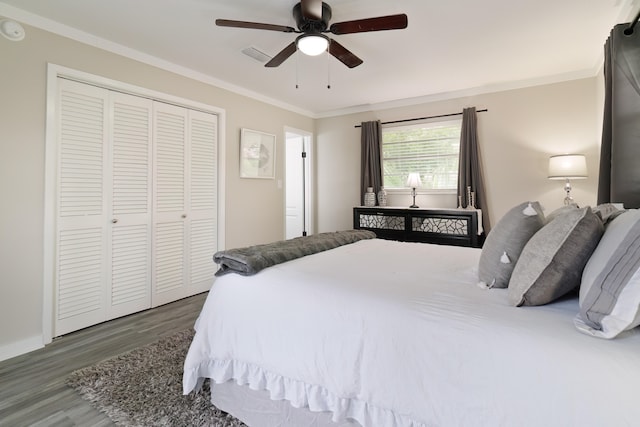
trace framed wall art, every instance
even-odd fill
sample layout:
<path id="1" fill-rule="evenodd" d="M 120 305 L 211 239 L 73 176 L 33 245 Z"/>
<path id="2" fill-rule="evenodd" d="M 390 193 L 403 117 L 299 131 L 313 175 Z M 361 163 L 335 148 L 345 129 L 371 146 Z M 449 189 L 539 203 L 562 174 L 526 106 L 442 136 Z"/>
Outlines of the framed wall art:
<path id="1" fill-rule="evenodd" d="M 250 178 L 273 179 L 275 175 L 275 160 L 276 136 L 268 133 L 242 128 L 240 142 L 240 178 Z"/>

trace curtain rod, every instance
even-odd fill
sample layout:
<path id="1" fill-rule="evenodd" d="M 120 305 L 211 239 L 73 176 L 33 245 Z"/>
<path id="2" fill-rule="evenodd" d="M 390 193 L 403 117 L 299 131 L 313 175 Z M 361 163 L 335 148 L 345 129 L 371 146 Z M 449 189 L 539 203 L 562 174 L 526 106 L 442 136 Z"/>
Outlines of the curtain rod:
<path id="1" fill-rule="evenodd" d="M 640 20 L 640 11 L 638 11 L 638 13 L 636 16 L 626 29 L 624 30 L 624 34 L 628 36 L 633 34 L 635 25 L 637 24 L 638 20 Z"/>
<path id="2" fill-rule="evenodd" d="M 382 125 L 387 124 L 392 124 L 404 122 L 424 120 L 428 119 L 439 118 L 454 116 L 462 115 L 464 113 L 460 112 L 458 113 L 454 113 L 438 115 L 425 117 L 397 120 L 393 121 L 381 122 Z M 489 110 L 487 109 L 476 110 L 477 113 L 482 112 L 486 112 Z M 362 125 L 356 125 L 353 127 L 358 128 L 362 127 L 360 126 Z"/>

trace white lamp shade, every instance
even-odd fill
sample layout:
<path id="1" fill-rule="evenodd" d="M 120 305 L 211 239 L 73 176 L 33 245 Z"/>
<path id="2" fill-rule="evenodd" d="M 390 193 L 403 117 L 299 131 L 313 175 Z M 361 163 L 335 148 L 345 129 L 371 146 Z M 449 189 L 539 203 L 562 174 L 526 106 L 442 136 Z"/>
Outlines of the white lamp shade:
<path id="1" fill-rule="evenodd" d="M 584 155 L 557 155 L 549 158 L 548 177 L 550 179 L 583 179 L 587 178 L 587 172 L 586 159 Z"/>
<path id="2" fill-rule="evenodd" d="M 326 51 L 328 46 L 328 40 L 325 36 L 319 35 L 304 35 L 297 38 L 297 48 L 305 54 L 311 56 L 316 56 Z"/>
<path id="3" fill-rule="evenodd" d="M 410 173 L 406 182 L 406 186 L 408 187 L 415 188 L 420 187 L 422 184 L 419 173 Z"/>

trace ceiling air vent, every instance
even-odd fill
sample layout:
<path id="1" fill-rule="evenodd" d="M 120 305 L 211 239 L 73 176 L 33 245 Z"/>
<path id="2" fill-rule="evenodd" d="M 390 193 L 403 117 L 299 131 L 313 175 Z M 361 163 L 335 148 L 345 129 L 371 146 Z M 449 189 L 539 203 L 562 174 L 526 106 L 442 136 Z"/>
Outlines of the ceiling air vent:
<path id="1" fill-rule="evenodd" d="M 242 53 L 262 63 L 265 63 L 272 59 L 272 57 L 266 54 L 252 46 L 246 48 L 242 50 Z"/>

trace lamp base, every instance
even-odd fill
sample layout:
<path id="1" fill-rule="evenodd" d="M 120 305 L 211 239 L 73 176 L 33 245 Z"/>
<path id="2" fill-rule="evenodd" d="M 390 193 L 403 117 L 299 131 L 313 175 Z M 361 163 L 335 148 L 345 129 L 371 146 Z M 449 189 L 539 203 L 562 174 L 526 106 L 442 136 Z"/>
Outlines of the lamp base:
<path id="1" fill-rule="evenodd" d="M 411 206 L 408 207 L 411 208 L 419 208 L 419 206 L 417 206 L 415 202 L 416 194 L 416 189 L 414 188 L 412 188 L 412 193 L 413 201 Z"/>
<path id="2" fill-rule="evenodd" d="M 566 196 L 564 199 L 564 205 L 570 205 L 574 204 L 574 200 L 571 196 L 571 192 L 572 188 L 569 179 L 566 179 L 564 189 L 565 193 L 566 191 Z"/>

